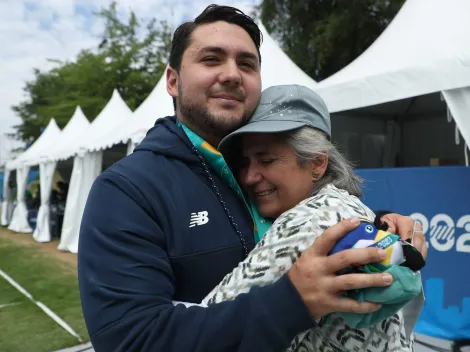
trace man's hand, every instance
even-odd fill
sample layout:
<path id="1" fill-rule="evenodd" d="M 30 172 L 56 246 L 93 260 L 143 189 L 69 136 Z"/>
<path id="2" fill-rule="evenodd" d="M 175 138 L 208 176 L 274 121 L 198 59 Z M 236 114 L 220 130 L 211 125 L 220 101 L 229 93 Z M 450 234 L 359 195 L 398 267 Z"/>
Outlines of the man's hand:
<path id="1" fill-rule="evenodd" d="M 369 302 L 359 302 L 352 299 L 340 297 L 339 294 L 344 291 L 369 287 L 382 287 L 390 285 L 392 281 L 392 276 L 388 274 L 347 274 L 337 276 L 337 272 L 354 264 L 364 264 L 378 262 L 385 258 L 385 251 L 375 248 L 361 248 L 345 250 L 328 256 L 329 252 L 338 240 L 359 225 L 359 219 L 347 219 L 326 230 L 309 249 L 304 252 L 289 271 L 288 276 L 309 309 L 314 319 L 318 319 L 332 312 L 344 312 L 367 313 L 378 310 L 382 305 Z"/>
<path id="2" fill-rule="evenodd" d="M 415 222 L 411 217 L 401 215 L 393 213 L 394 214 L 388 214 L 382 217 L 381 220 L 389 225 L 388 231 L 397 234 L 404 240 L 411 239 L 413 235 L 413 228 L 415 229 L 415 233 L 413 239 L 413 244 L 415 248 L 419 251 L 426 261 L 428 249 L 426 241 L 421 224 L 419 222 Z"/>

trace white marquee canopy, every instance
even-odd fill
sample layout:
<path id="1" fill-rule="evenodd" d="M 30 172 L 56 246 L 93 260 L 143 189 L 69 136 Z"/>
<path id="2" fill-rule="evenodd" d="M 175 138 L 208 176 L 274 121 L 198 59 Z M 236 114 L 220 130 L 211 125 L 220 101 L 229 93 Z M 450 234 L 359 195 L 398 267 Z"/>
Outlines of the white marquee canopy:
<path id="1" fill-rule="evenodd" d="M 331 113 L 362 108 L 438 92 L 442 92 L 466 141 L 470 144 L 470 118 L 461 116 L 463 110 L 457 111 L 457 106 L 469 106 L 470 102 L 468 92 L 470 84 L 470 22 L 468 18 L 470 11 L 470 0 L 407 0 L 400 11 L 379 38 L 361 55 L 349 65 L 317 85 L 316 91 L 323 97 Z"/>
<path id="2" fill-rule="evenodd" d="M 105 148 L 107 146 L 101 144 L 101 142 L 106 135 L 111 131 L 128 119 L 132 118 L 132 112 L 122 98 L 117 90 L 114 90 L 111 98 L 103 109 L 88 127 L 76 133 L 62 149 L 56 151 L 53 155 L 53 160 L 65 160 L 79 153 L 83 153 L 87 151 L 97 151 Z M 85 124 L 81 124 L 82 128 Z"/>
<path id="3" fill-rule="evenodd" d="M 74 113 L 71 118 L 67 124 L 64 128 L 59 138 L 55 141 L 53 145 L 53 149 L 45 151 L 40 155 L 42 161 L 56 161 L 62 159 L 63 155 L 67 155 L 68 151 L 72 148 L 72 143 L 76 142 L 79 138 L 83 136 L 85 131 L 90 127 L 90 123 L 84 114 L 80 106 L 77 106 Z"/>
<path id="4" fill-rule="evenodd" d="M 52 118 L 45 129 L 35 142 L 23 153 L 16 158 L 12 160 L 6 164 L 6 168 L 10 170 L 16 169 L 24 165 L 30 166 L 39 164 L 38 160 L 41 154 L 46 153 L 51 150 L 53 150 L 53 146 L 56 141 L 60 137 L 61 131 L 56 122 L 54 118 Z"/>

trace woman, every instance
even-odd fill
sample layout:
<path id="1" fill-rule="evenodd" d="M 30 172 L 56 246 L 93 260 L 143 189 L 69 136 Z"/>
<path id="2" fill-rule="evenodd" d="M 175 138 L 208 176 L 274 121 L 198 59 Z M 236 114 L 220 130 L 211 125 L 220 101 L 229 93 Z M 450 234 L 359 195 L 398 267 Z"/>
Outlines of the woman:
<path id="1" fill-rule="evenodd" d="M 269 88 L 263 92 L 260 104 L 248 124 L 226 137 L 218 147 L 225 156 L 231 149 L 240 183 L 249 198 L 254 201 L 260 215 L 276 221 L 246 259 L 225 278 L 204 300 L 203 304 L 211 304 L 233 299 L 239 294 L 246 292 L 253 286 L 263 286 L 277 280 L 288 271 L 297 258 L 329 227 L 346 218 L 356 217 L 373 222 L 376 215 L 359 200 L 361 179 L 353 173 L 352 167 L 330 142 L 330 121 L 328 111 L 320 97 L 306 87 L 298 86 L 278 86 Z M 368 328 L 354 329 L 348 326 L 340 314 L 332 314 L 317 321 L 318 325 L 309 331 L 299 335 L 288 351 L 365 351 L 412 350 L 413 338 L 407 338 L 402 311 L 398 312 L 384 322 Z M 241 148 L 240 153 L 233 153 L 237 143 Z"/>

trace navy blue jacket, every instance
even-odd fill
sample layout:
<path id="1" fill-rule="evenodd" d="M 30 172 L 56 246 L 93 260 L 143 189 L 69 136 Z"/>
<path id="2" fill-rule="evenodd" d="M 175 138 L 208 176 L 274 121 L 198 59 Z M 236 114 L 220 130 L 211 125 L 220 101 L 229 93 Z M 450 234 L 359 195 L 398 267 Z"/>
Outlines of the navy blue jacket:
<path id="1" fill-rule="evenodd" d="M 172 301 L 199 302 L 237 265 L 254 246 L 252 223 L 244 204 L 225 182 L 201 161 L 182 129 L 176 126 L 174 117 L 167 117 L 158 121 L 135 151 L 102 173 L 94 183 L 88 198 L 81 225 L 78 258 L 79 285 L 84 315 L 93 346 L 97 352 L 116 352 L 259 351 L 284 351 L 296 334 L 313 326 L 313 321 L 305 305 L 287 276 L 269 286 L 256 288 L 232 301 L 213 305 L 207 308 L 173 305 Z"/>

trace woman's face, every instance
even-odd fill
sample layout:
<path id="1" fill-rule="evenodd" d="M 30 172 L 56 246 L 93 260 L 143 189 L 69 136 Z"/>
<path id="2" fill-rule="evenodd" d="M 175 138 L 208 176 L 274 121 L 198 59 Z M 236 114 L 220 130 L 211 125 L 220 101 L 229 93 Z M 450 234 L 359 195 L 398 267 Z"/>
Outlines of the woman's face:
<path id="1" fill-rule="evenodd" d="M 261 215 L 268 218 L 275 219 L 284 212 L 295 206 L 304 199 L 308 198 L 312 189 L 312 173 L 314 169 L 313 165 L 300 166 L 293 150 L 276 134 L 248 134 L 242 137 L 242 158 L 239 171 L 239 180 L 250 199 L 254 201 Z"/>

